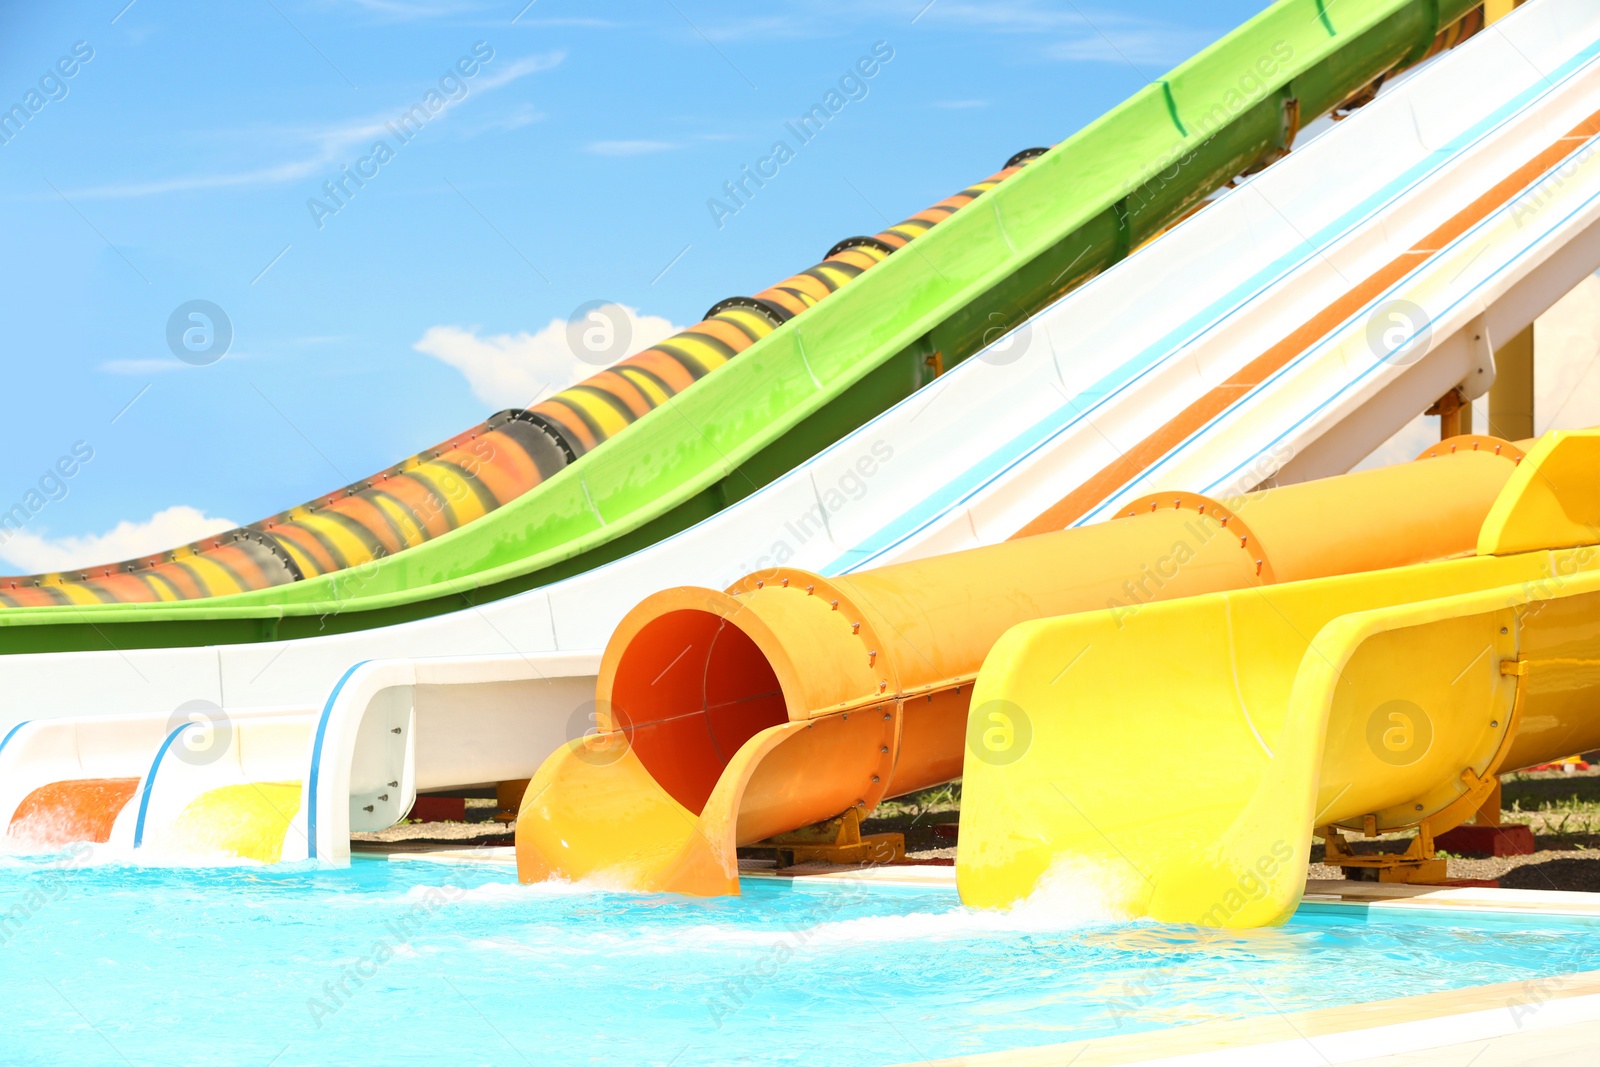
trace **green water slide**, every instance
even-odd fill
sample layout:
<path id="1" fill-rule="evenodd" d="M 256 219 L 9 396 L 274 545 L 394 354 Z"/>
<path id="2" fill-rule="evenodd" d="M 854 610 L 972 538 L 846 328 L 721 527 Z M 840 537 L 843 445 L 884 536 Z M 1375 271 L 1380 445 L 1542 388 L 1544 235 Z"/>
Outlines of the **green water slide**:
<path id="1" fill-rule="evenodd" d="M 248 592 L 179 602 L 82 604 L 0 609 L 0 652 L 13 653 L 270 641 L 369 628 L 448 612 L 534 588 L 613 560 L 688 527 L 751 494 L 887 409 L 1071 289 L 1121 260 L 1234 177 L 1261 168 L 1286 151 L 1302 123 L 1367 94 L 1385 77 L 1464 37 L 1482 24 L 1481 5 L 1464 0 L 1283 0 L 1144 89 L 805 312 L 783 322 L 719 368 L 530 490 L 476 520 L 419 545 L 356 568 Z"/>

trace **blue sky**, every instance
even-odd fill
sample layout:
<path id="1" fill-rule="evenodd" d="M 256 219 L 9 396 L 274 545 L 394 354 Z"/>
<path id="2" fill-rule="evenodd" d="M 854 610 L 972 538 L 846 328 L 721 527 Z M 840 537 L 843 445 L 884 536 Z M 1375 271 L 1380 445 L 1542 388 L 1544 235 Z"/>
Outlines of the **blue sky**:
<path id="1" fill-rule="evenodd" d="M 1267 5 L 1261 0 L 1134 0 L 1118 3 L 850 0 L 723 5 L 688 0 L 485 2 L 441 0 L 238 0 L 228 5 L 115 0 L 90 4 L 0 4 L 0 109 L 31 102 L 38 109 L 0 145 L 0 192 L 7 220 L 2 285 L 9 391 L 0 457 L 0 512 L 23 499 L 75 444 L 93 455 L 57 481 L 25 531 L 0 545 L 0 570 L 83 563 L 166 546 L 225 524 L 248 522 L 368 474 L 586 370 L 562 350 L 553 327 L 586 301 L 610 300 L 638 310 L 640 337 L 694 321 L 718 298 L 754 291 L 816 261 L 837 238 L 876 231 L 994 171 L 1017 149 L 1057 141 Z M 736 214 L 717 221 L 707 204 L 880 41 L 894 52 L 843 111 Z M 222 308 L 234 335 L 221 361 L 176 359 L 166 336 L 175 309 L 197 299 Z M 433 90 L 447 105 L 401 140 L 391 125 Z M 323 183 L 342 180 L 347 194 L 332 200 Z M 357 188 L 344 168 L 370 175 Z"/>

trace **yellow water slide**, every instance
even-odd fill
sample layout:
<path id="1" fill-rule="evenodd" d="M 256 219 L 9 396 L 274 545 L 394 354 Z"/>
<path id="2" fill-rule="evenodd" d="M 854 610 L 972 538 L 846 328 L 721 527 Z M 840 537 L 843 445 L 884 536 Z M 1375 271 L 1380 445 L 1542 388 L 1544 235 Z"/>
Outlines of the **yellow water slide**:
<path id="1" fill-rule="evenodd" d="M 968 743 L 969 704 L 980 666 L 997 639 L 1021 622 L 1098 609 L 1112 627 L 1141 623 L 1154 602 L 1418 564 L 1472 554 L 1479 530 L 1523 456 L 1517 446 L 1490 438 L 1463 437 L 1411 464 L 1219 500 L 1172 492 L 1138 502 L 1112 521 L 831 579 L 800 570 L 778 569 L 749 576 L 725 591 L 679 587 L 648 597 L 623 619 L 604 653 L 598 681 L 595 733 L 555 752 L 530 782 L 516 827 L 520 879 L 590 878 L 619 887 L 710 895 L 738 892 L 736 848 L 805 829 L 800 841 L 828 840 L 869 855 L 878 842 L 856 842 L 857 824 L 880 800 L 958 777 L 969 747 L 1001 762 L 1021 743 L 980 723 Z M 1046 764 L 1029 754 L 1008 770 L 1025 775 Z M 1162 751 L 1159 736 L 1142 741 L 1144 762 Z M 1107 724 L 1127 718 L 1124 708 L 1099 708 Z M 1067 678 L 1077 667 L 1061 661 L 1051 669 Z"/>
<path id="2" fill-rule="evenodd" d="M 1026 750 L 1002 761 L 973 750 L 966 758 L 957 868 L 961 896 L 970 905 L 1002 907 L 1056 886 L 1089 893 L 1127 915 L 1224 927 L 1254 927 L 1285 921 L 1300 901 L 1314 832 L 1338 848 L 1345 832 L 1375 833 L 1420 828 L 1403 866 L 1442 874 L 1442 862 L 1431 858 L 1431 837 L 1466 821 L 1494 791 L 1497 774 L 1600 745 L 1600 431 L 1549 434 L 1534 444 L 1489 508 L 1470 552 L 1435 562 L 1214 593 L 1145 606 L 1134 612 L 1092 611 L 1018 625 L 997 642 L 982 668 L 973 697 L 973 720 L 1006 721 L 1029 735 Z M 1404 540 L 1409 522 L 1374 501 L 1323 514 L 1324 529 L 1306 531 L 1299 549 L 1312 554 L 1353 526 L 1374 542 Z"/>

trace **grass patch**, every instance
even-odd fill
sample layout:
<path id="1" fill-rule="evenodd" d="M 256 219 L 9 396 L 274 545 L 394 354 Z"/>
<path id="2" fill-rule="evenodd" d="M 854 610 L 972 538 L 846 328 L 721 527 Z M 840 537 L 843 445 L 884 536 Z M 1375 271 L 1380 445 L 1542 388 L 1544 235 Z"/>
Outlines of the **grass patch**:
<path id="1" fill-rule="evenodd" d="M 916 819 L 935 814 L 959 813 L 961 793 L 961 782 L 955 781 L 882 802 L 872 814 L 875 819 L 909 817 Z"/>

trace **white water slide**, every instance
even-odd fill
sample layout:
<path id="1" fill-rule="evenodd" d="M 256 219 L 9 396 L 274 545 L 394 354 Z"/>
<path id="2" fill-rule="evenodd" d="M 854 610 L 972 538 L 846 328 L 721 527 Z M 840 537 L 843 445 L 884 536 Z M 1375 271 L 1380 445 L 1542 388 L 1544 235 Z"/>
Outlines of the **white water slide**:
<path id="1" fill-rule="evenodd" d="M 1239 492 L 1273 478 L 1280 484 L 1345 471 L 1451 388 L 1482 396 L 1494 379 L 1494 345 L 1517 334 L 1600 265 L 1600 155 L 1583 127 L 1600 109 L 1600 7 L 1587 0 L 1538 0 L 1420 71 L 991 347 L 762 491 L 667 541 L 554 585 L 458 613 L 368 631 L 267 645 L 0 656 L 0 826 L 49 826 L 53 806 L 102 798 L 112 844 L 156 850 L 211 847 L 193 826 L 206 813 L 264 826 L 265 858 L 347 860 L 350 831 L 383 829 L 406 815 L 417 793 L 527 778 L 550 752 L 589 727 L 598 658 L 616 621 L 646 594 L 675 585 L 721 586 L 778 562 L 830 575 L 1005 540 L 1082 486 L 1103 486 L 1073 522 L 1096 521 L 1150 491 Z M 1111 484 L 1103 472 L 1127 456 L 1144 458 Z M 1222 398 L 1197 421 L 1195 404 Z"/>

